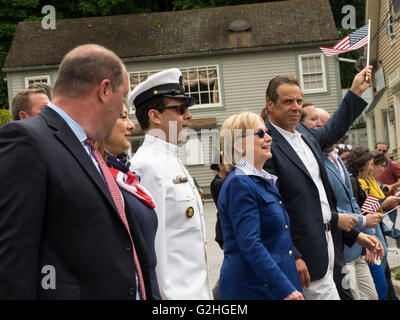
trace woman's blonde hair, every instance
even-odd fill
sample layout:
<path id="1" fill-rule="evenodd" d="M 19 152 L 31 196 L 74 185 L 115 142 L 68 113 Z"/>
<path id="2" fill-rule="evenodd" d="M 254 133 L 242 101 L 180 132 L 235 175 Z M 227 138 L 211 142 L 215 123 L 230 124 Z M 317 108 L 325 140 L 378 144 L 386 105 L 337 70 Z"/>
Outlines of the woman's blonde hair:
<path id="1" fill-rule="evenodd" d="M 242 156 L 239 151 L 235 148 L 235 144 L 237 140 L 242 138 L 247 134 L 246 130 L 256 129 L 260 123 L 264 123 L 263 119 L 258 115 L 254 113 L 250 112 L 246 112 L 234 115 L 225 120 L 221 127 L 220 140 L 221 147 L 222 153 L 222 162 L 227 172 L 233 171 L 235 165 L 239 161 Z"/>

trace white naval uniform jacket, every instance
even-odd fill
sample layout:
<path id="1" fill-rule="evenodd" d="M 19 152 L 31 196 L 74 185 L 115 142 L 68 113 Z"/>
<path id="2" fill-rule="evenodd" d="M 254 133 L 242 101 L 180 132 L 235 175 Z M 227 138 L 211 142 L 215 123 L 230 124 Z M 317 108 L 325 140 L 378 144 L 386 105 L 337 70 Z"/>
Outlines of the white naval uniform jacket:
<path id="1" fill-rule="evenodd" d="M 131 169 L 141 175 L 141 184 L 152 194 L 158 219 L 158 227 L 155 240 L 155 244 L 157 259 L 157 278 L 162 298 L 170 300 L 199 299 L 212 299 L 212 294 L 209 282 L 203 209 L 201 198 L 189 173 L 177 157 L 178 147 L 155 137 L 146 134 L 143 145 L 138 149 L 131 162 Z M 192 217 L 187 217 L 187 212 L 190 207 L 195 211 Z M 183 182 L 187 177 L 187 182 L 176 183 L 180 176 Z"/>

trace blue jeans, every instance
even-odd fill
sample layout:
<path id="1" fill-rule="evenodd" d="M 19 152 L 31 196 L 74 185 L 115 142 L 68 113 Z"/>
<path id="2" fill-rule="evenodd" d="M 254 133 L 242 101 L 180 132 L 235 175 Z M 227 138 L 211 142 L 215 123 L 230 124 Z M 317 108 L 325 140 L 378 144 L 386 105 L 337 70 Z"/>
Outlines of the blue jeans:
<path id="1" fill-rule="evenodd" d="M 388 288 L 385 275 L 382 265 L 368 264 L 375 286 L 379 299 L 380 300 L 386 300 Z"/>
<path id="2" fill-rule="evenodd" d="M 383 234 L 382 227 L 380 226 L 384 224 L 382 223 L 381 223 L 376 227 L 375 232 L 376 237 L 380 240 L 384 249 L 384 257 L 382 258 L 382 262 L 381 264 L 383 268 L 384 269 L 385 269 L 387 261 L 387 256 L 388 252 L 387 243 L 384 235 Z"/>

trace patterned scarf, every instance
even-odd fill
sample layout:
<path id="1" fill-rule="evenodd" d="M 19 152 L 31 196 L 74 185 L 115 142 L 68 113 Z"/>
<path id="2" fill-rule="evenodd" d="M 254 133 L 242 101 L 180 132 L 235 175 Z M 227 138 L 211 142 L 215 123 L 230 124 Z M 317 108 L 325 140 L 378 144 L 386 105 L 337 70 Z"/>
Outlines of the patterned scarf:
<path id="1" fill-rule="evenodd" d="M 117 158 L 110 154 L 108 154 L 107 159 L 107 165 L 109 169 L 120 188 L 124 189 L 131 194 L 141 201 L 146 205 L 151 208 L 155 208 L 155 204 L 149 191 L 145 188 L 139 184 L 139 180 L 137 176 L 129 170 L 130 163 L 127 159 L 121 158 Z"/>

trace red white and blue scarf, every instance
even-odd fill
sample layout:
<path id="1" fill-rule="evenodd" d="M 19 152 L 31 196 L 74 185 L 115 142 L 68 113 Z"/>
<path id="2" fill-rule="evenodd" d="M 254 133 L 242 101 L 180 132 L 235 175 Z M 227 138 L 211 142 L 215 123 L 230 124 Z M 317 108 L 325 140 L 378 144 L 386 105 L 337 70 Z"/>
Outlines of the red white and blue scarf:
<path id="1" fill-rule="evenodd" d="M 129 169 L 130 162 L 123 159 L 116 159 L 113 155 L 109 154 L 107 160 L 107 164 L 109 169 L 117 183 L 120 188 L 128 192 L 134 196 L 146 205 L 151 208 L 155 208 L 155 203 L 154 205 L 153 199 L 150 193 L 144 186 L 140 185 L 138 177 L 133 173 Z"/>

